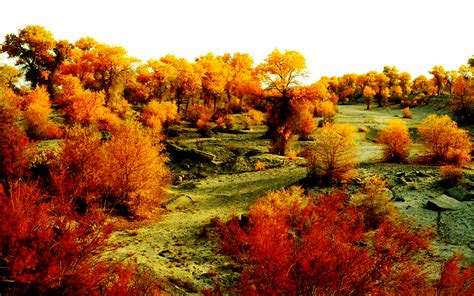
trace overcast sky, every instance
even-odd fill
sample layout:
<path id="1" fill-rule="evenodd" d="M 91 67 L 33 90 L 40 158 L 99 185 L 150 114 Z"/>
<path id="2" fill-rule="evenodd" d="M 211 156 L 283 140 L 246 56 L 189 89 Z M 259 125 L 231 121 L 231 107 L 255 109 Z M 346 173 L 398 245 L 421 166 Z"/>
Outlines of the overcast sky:
<path id="1" fill-rule="evenodd" d="M 161 57 L 169 53 L 191 60 L 208 52 L 213 52 L 217 54 L 239 52 L 251 54 L 257 64 L 261 62 L 274 48 L 296 50 L 305 55 L 312 82 L 324 75 L 330 76 L 348 73 L 365 73 L 371 70 L 381 71 L 384 65 L 393 65 L 414 75 L 425 74 L 435 65 L 442 65 L 447 69 L 456 69 L 467 61 L 474 52 L 473 16 L 474 0 L 400 0 L 396 1 L 378 0 L 285 0 L 183 0 L 155 1 L 137 0 L 129 1 L 83 0 L 79 1 L 51 0 L 24 0 L 20 1 L 3 1 L 0 22 L 1 42 L 6 33 L 14 33 L 30 24 L 40 25 L 52 32 L 57 40 L 64 39 L 75 41 L 81 37 L 90 36 L 101 42 L 125 47 L 130 55 L 144 60 Z"/>

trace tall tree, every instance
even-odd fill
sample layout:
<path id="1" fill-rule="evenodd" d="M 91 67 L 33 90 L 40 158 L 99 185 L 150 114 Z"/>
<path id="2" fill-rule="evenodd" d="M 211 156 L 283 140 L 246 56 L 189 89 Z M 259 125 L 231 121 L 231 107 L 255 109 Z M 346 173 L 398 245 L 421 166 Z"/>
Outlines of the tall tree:
<path id="1" fill-rule="evenodd" d="M 75 43 L 75 47 L 72 51 L 70 61 L 61 67 L 61 71 L 63 75 L 70 74 L 79 78 L 85 88 L 95 91 L 104 91 L 107 103 L 113 96 L 113 91 L 124 87 L 123 78 L 127 76 L 127 72 L 131 71 L 133 64 L 139 60 L 128 56 L 126 51 L 123 47 L 115 46 L 111 46 L 97 42 L 92 38 L 82 38 Z"/>
<path id="2" fill-rule="evenodd" d="M 40 26 L 34 25 L 29 25 L 19 31 L 18 35 L 12 34 L 7 34 L 4 42 L 1 47 L 1 52 L 7 53 L 9 58 L 16 58 L 16 65 L 20 66 L 25 75 L 26 80 L 31 83 L 32 88 L 39 86 L 46 86 L 51 96 L 54 95 L 53 81 L 52 77 L 56 70 L 66 57 L 69 46 L 67 41 L 56 42 L 55 38 L 51 32 Z"/>
<path id="3" fill-rule="evenodd" d="M 282 155 L 284 154 L 292 135 L 292 127 L 288 120 L 292 117 L 292 108 L 290 102 L 292 97 L 291 90 L 296 86 L 300 85 L 302 78 L 306 76 L 306 62 L 304 57 L 300 52 L 287 50 L 283 53 L 276 48 L 257 68 L 260 80 L 267 92 L 266 99 L 268 103 L 267 121 L 268 125 L 268 133 L 272 143 L 271 152 Z"/>
<path id="4" fill-rule="evenodd" d="M 186 59 L 182 58 L 178 58 L 173 55 L 167 55 L 159 60 L 164 63 L 173 67 L 176 71 L 176 78 L 172 81 L 172 85 L 171 89 L 176 100 L 176 104 L 178 108 L 179 113 L 182 109 L 183 104 L 185 108 L 185 113 L 187 113 L 190 101 L 199 91 L 202 87 L 202 80 L 201 76 L 202 70 L 200 66 L 196 63 L 189 63 Z"/>
<path id="5" fill-rule="evenodd" d="M 445 80 L 446 72 L 443 66 L 433 66 L 432 70 L 428 72 L 433 75 L 432 81 L 434 86 L 436 87 L 436 92 L 437 96 L 440 96 L 445 85 Z"/>
<path id="6" fill-rule="evenodd" d="M 203 70 L 202 75 L 202 86 L 204 98 L 205 105 L 209 105 L 209 102 L 212 98 L 214 111 L 216 111 L 217 107 L 218 100 L 221 98 L 225 91 L 225 87 L 230 73 L 229 65 L 224 62 L 223 57 L 219 56 L 215 57 L 212 53 L 208 53 L 208 54 L 197 59 L 197 63 L 201 66 Z"/>

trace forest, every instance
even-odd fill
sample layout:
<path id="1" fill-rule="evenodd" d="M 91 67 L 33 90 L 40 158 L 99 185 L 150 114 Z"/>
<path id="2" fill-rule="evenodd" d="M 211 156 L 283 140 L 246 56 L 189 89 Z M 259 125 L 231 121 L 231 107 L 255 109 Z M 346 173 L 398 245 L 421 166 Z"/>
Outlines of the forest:
<path id="1" fill-rule="evenodd" d="M 392 65 L 366 73 L 351 73 L 338 77 L 323 77 L 309 84 L 305 58 L 299 51 L 275 49 L 258 65 L 248 53 L 207 54 L 190 61 L 171 54 L 144 62 L 130 56 L 123 47 L 104 44 L 88 36 L 73 42 L 57 39 L 44 27 L 31 25 L 5 36 L 0 51 L 11 63 L 0 64 L 0 295 L 158 295 L 162 294 L 339 295 L 383 294 L 434 295 L 474 295 L 474 169 L 472 165 L 474 125 L 474 54 L 454 71 L 435 64 L 427 74 L 414 77 Z"/>

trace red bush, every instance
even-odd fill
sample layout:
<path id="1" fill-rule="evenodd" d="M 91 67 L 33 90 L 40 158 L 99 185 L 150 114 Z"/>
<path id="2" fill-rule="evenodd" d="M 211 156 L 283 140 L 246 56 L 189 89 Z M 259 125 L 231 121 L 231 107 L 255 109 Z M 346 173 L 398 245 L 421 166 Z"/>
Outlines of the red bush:
<path id="1" fill-rule="evenodd" d="M 413 258 L 428 247 L 428 232 L 415 230 L 405 221 L 400 222 L 382 221 L 377 231 L 366 231 L 362 213 L 348 203 L 349 197 L 342 193 L 334 193 L 327 195 L 315 195 L 305 196 L 301 189 L 295 188 L 269 194 L 252 206 L 247 222 L 234 218 L 225 224 L 219 226 L 221 238 L 221 248 L 224 253 L 234 256 L 242 264 L 243 270 L 240 281 L 236 289 L 242 293 L 269 295 L 362 294 L 424 294 L 435 289 L 421 271 L 424 266 Z M 448 278 L 447 282 L 462 287 L 468 287 L 470 278 L 464 275 L 453 280 Z M 443 284 L 444 288 L 452 284 Z"/>

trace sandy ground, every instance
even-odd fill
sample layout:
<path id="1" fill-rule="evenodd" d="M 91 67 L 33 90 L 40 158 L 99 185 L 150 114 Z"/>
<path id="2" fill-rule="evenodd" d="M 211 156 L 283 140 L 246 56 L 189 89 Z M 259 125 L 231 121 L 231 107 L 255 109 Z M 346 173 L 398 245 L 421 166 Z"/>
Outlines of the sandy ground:
<path id="1" fill-rule="evenodd" d="M 193 178 L 179 182 L 170 189 L 169 198 L 165 206 L 167 211 L 159 222 L 133 231 L 114 232 L 110 240 L 113 246 L 103 257 L 115 260 L 130 260 L 150 268 L 169 282 L 168 292 L 172 294 L 183 294 L 196 293 L 211 286 L 217 281 L 223 286 L 229 286 L 238 277 L 238 273 L 230 261 L 216 252 L 218 247 L 217 241 L 206 233 L 206 227 L 214 217 L 226 219 L 233 215 L 245 213 L 257 198 L 272 190 L 295 184 L 306 176 L 306 171 L 300 160 L 296 162 L 284 161 L 267 154 L 268 140 L 262 139 L 264 127 L 255 127 L 243 134 L 219 134 L 215 137 L 200 140 L 204 150 L 216 154 L 220 161 L 233 161 L 232 169 L 240 173 L 222 174 L 221 170 L 209 168 L 199 179 Z M 379 174 L 391 180 L 389 187 L 395 195 L 403 197 L 403 201 L 394 202 L 400 212 L 415 220 L 416 224 L 423 226 L 432 226 L 436 224 L 438 213 L 424 209 L 427 200 L 444 192 L 437 184 L 438 172 L 437 167 L 378 163 L 382 154 L 381 146 L 369 140 L 371 131 L 383 129 L 392 118 L 401 117 L 401 110 L 377 109 L 366 111 L 364 105 L 340 106 L 335 122 L 352 124 L 359 128 L 365 128 L 368 132 L 361 132 L 359 138 L 361 144 L 359 156 L 361 164 L 359 171 L 361 177 L 372 174 Z M 449 256 L 455 250 L 459 250 L 472 261 L 474 244 L 474 203 L 467 202 L 462 210 L 450 213 L 443 213 L 442 223 L 437 230 L 443 238 L 435 242 L 432 255 L 441 258 Z M 254 150 L 263 153 L 256 157 L 279 163 L 276 167 L 260 171 L 253 171 L 252 166 L 255 159 L 236 157 L 229 150 L 238 148 L 244 151 Z M 184 147 L 194 147 L 197 139 L 184 135 L 174 141 Z M 414 127 L 426 116 L 426 112 L 417 113 L 415 108 L 413 120 L 404 119 L 410 127 Z M 311 145 L 311 141 L 295 142 L 293 149 L 297 150 L 302 147 Z M 421 146 L 416 145 L 410 157 L 414 158 L 422 154 Z M 203 165 L 185 164 L 191 170 L 199 170 Z M 467 168 L 468 174 L 474 174 L 473 168 Z M 240 161 L 245 163 L 240 166 L 235 165 Z"/>

